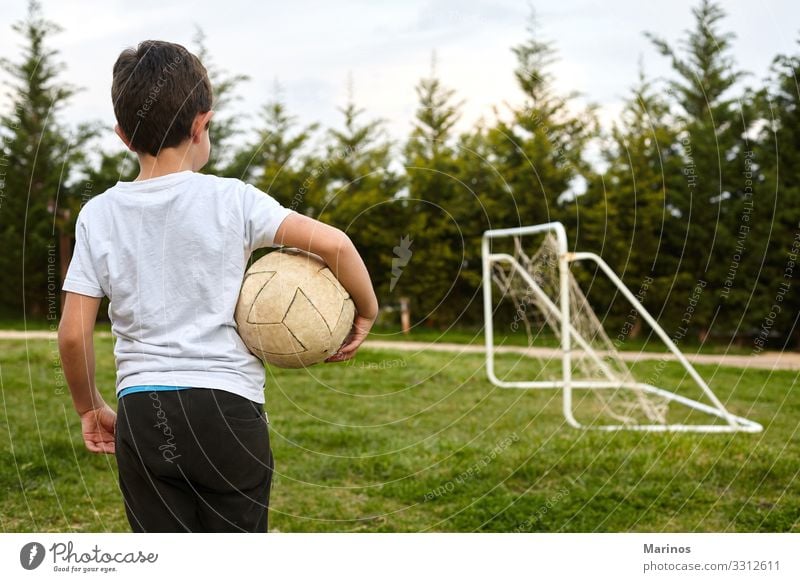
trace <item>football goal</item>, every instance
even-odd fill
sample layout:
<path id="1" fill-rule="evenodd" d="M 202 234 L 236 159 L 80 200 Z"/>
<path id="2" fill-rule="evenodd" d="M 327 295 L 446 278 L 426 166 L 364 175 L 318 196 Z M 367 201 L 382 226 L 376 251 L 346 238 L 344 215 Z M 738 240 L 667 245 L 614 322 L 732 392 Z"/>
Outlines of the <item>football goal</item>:
<path id="1" fill-rule="evenodd" d="M 504 388 L 561 390 L 563 414 L 567 423 L 576 428 L 607 430 L 721 432 L 760 432 L 762 425 L 730 412 L 670 337 L 600 256 L 587 252 L 569 252 L 565 228 L 560 222 L 539 225 L 486 231 L 482 238 L 482 252 L 486 371 L 491 384 Z M 648 352 L 616 349 L 627 342 L 631 321 L 650 327 Z M 609 333 L 612 309 L 593 309 L 597 297 L 606 302 L 627 302 L 625 319 L 617 316 L 611 340 Z M 571 265 L 582 262 L 590 264 L 582 288 L 571 269 Z M 508 346 L 508 340 L 520 329 L 526 330 L 527 346 Z M 494 319 L 501 311 L 505 316 L 504 324 L 496 328 Z M 596 284 L 601 274 L 611 283 L 604 286 Z M 651 352 L 653 341 L 663 348 L 662 353 Z M 497 303 L 492 295 L 495 285 L 499 291 Z M 499 309 L 508 300 L 512 309 Z"/>

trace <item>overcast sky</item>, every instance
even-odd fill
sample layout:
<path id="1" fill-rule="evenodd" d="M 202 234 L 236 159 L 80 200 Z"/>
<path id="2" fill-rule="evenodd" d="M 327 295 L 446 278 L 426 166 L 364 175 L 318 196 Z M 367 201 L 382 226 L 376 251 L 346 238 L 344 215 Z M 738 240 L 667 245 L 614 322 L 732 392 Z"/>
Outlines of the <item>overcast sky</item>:
<path id="1" fill-rule="evenodd" d="M 686 0 L 529 1 L 521 0 L 479 1 L 475 0 L 325 1 L 165 0 L 42 0 L 45 15 L 65 29 L 51 41 L 68 67 L 65 79 L 83 88 L 64 112 L 67 122 L 101 120 L 112 131 L 114 120 L 110 97 L 111 68 L 120 50 L 146 39 L 163 39 L 191 46 L 196 25 L 203 29 L 216 66 L 252 77 L 241 89 L 243 100 L 236 109 L 252 114 L 270 97 L 276 78 L 283 87 L 288 108 L 304 122 L 318 121 L 327 126 L 338 126 L 341 119 L 337 109 L 345 100 L 348 73 L 353 75 L 356 101 L 373 117 L 384 118 L 391 136 L 400 140 L 409 132 L 416 104 L 414 85 L 429 71 L 432 51 L 437 51 L 439 77 L 465 101 L 462 129 L 481 117 L 492 118 L 492 106 L 519 102 L 521 97 L 513 76 L 515 61 L 510 47 L 526 39 L 526 22 L 530 4 L 536 8 L 543 34 L 555 43 L 560 59 L 553 71 L 560 89 L 582 91 L 586 100 L 599 104 L 603 121 L 613 120 L 636 78 L 640 56 L 650 77 L 658 78 L 670 73 L 667 61 L 656 53 L 642 33 L 652 30 L 672 42 L 680 39 L 683 30 L 692 25 L 690 10 L 698 2 Z M 800 4 L 795 0 L 730 0 L 723 3 L 729 15 L 723 28 L 737 33 L 734 55 L 741 68 L 754 74 L 747 82 L 758 83 L 766 74 L 774 54 L 800 52 L 796 41 L 800 27 Z M 11 33 L 10 24 L 25 16 L 26 0 L 0 0 L 3 31 L 0 35 L 0 56 L 18 59 L 21 37 Z M 9 106 L 6 97 L 1 97 L 0 108 Z"/>

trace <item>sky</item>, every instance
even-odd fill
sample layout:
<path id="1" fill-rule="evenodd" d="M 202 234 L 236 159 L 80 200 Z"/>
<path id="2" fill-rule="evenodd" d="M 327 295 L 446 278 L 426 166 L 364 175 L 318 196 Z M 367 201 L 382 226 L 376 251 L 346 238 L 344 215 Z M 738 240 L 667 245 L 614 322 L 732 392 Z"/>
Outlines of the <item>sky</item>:
<path id="1" fill-rule="evenodd" d="M 355 101 L 373 118 L 384 119 L 389 136 L 400 141 L 410 132 L 417 103 L 414 87 L 430 70 L 432 53 L 436 51 L 438 77 L 465 103 L 458 129 L 466 130 L 481 118 L 492 121 L 495 107 L 501 116 L 523 99 L 513 75 L 515 60 L 511 47 L 527 39 L 526 24 L 532 6 L 536 11 L 543 36 L 553 42 L 560 60 L 552 67 L 556 85 L 560 91 L 580 91 L 581 102 L 598 104 L 601 121 L 608 127 L 617 116 L 638 75 L 640 61 L 649 78 L 661 79 L 671 74 L 667 60 L 656 52 L 642 32 L 651 31 L 675 44 L 692 23 L 691 10 L 697 1 L 561 0 L 554 2 L 515 0 L 401 0 L 277 1 L 141 0 L 42 0 L 45 16 L 65 29 L 50 41 L 68 67 L 62 79 L 82 88 L 63 112 L 66 123 L 97 120 L 107 126 L 107 143 L 114 147 L 114 119 L 110 96 L 111 68 L 120 51 L 145 39 L 160 39 L 181 43 L 191 49 L 196 27 L 203 29 L 215 67 L 251 77 L 239 90 L 242 99 L 234 106 L 245 130 L 253 125 L 259 107 L 272 97 L 277 81 L 289 110 L 303 123 L 319 122 L 326 127 L 339 127 L 342 119 L 338 109 L 347 99 L 348 77 L 352 76 Z M 759 85 L 776 53 L 800 53 L 800 4 L 794 0 L 729 0 L 722 3 L 728 14 L 722 28 L 737 33 L 733 54 L 740 68 L 752 74 L 743 82 Z M 27 0 L 0 0 L 0 56 L 17 59 L 22 39 L 9 28 L 25 15 Z M 0 109 L 8 108 L 8 98 L 1 96 Z"/>

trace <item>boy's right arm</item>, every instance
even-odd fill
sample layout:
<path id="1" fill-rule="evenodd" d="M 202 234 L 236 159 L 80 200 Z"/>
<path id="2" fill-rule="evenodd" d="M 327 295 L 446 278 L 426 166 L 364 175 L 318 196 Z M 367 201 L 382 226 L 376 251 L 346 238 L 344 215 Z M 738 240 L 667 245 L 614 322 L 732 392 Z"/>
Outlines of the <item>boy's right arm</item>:
<path id="1" fill-rule="evenodd" d="M 293 247 L 313 253 L 321 257 L 353 299 L 356 311 L 353 328 L 338 352 L 325 361 L 336 362 L 350 359 L 367 336 L 378 314 L 378 302 L 366 266 L 352 242 L 344 232 L 336 228 L 298 213 L 292 213 L 284 219 L 275 234 L 273 244 Z"/>

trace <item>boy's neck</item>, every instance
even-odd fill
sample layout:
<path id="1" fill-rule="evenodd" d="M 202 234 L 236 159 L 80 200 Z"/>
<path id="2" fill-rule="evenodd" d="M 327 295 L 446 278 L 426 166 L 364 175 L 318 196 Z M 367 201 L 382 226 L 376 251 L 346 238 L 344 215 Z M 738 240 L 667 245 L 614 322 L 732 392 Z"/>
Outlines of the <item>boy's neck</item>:
<path id="1" fill-rule="evenodd" d="M 138 181 L 145 180 L 183 171 L 194 171 L 192 160 L 185 148 L 167 148 L 159 152 L 157 156 L 153 156 L 145 154 L 138 154 L 140 171 L 134 181 Z"/>

